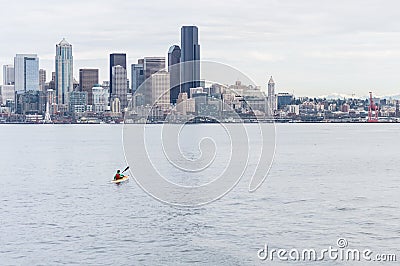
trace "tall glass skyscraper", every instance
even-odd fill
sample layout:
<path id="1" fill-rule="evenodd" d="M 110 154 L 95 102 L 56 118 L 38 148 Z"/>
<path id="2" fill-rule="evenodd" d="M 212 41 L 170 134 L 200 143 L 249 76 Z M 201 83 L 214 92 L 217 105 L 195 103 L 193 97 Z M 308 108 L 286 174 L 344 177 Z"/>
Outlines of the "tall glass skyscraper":
<path id="1" fill-rule="evenodd" d="M 170 87 L 171 85 L 170 94 L 170 103 L 176 103 L 178 96 L 180 92 L 180 69 L 181 51 L 180 47 L 178 45 L 175 45 L 171 46 L 168 52 L 168 71 L 170 75 Z"/>
<path id="2" fill-rule="evenodd" d="M 181 29 L 181 61 L 184 65 L 181 65 L 181 84 L 182 92 L 187 92 L 189 96 L 189 93 L 190 88 L 200 87 L 200 46 L 198 42 L 198 28 L 195 26 L 183 26 Z"/>
<path id="3" fill-rule="evenodd" d="M 110 66 L 109 70 L 110 76 L 109 74 L 110 88 L 110 100 L 114 92 L 113 84 L 112 79 L 113 81 L 113 67 L 116 66 L 120 66 L 124 68 L 126 72 L 126 54 L 124 53 L 112 53 L 114 54 L 110 54 Z M 125 81 L 126 83 L 128 82 L 126 81 Z"/>
<path id="4" fill-rule="evenodd" d="M 14 60 L 14 64 L 15 86 L 15 92 L 39 91 L 39 59 L 36 54 L 17 54 Z"/>
<path id="5" fill-rule="evenodd" d="M 57 104 L 61 105 L 64 104 L 68 104 L 68 93 L 73 92 L 73 62 L 72 49 L 72 45 L 68 43 L 64 38 L 60 43 L 56 45 L 55 68 L 55 80 L 56 96 Z"/>
<path id="6" fill-rule="evenodd" d="M 132 94 L 134 94 L 139 87 L 144 81 L 144 76 L 145 78 L 144 71 L 144 66 L 145 65 L 137 63 L 139 64 L 132 64 L 131 67 L 131 82 Z"/>

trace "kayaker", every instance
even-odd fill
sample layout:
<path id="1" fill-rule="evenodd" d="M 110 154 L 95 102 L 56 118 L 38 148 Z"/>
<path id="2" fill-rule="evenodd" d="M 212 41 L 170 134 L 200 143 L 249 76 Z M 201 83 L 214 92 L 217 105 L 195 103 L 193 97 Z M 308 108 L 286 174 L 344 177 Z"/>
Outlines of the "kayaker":
<path id="1" fill-rule="evenodd" d="M 119 170 L 117 170 L 117 172 L 114 178 L 114 180 L 118 180 L 123 178 L 125 176 L 119 172 L 121 171 Z"/>

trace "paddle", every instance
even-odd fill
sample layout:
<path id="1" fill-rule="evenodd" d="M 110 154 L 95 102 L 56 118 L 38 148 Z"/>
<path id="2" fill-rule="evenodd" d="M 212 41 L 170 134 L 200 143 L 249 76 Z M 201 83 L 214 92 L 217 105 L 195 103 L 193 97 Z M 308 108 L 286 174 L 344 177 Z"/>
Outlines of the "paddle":
<path id="1" fill-rule="evenodd" d="M 129 167 L 128 165 L 125 169 L 125 170 L 122 171 L 122 173 L 123 173 L 129 169 Z"/>

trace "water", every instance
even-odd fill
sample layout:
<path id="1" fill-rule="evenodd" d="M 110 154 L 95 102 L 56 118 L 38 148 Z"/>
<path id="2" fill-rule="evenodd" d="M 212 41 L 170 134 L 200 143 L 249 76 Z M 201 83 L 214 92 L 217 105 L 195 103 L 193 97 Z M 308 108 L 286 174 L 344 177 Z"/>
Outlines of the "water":
<path id="1" fill-rule="evenodd" d="M 117 168 L 124 168 L 121 135 L 122 126 L 115 125 L 0 125 L 0 265 L 178 265 L 190 264 L 211 265 L 268 265 L 257 258 L 257 251 L 267 243 L 271 248 L 300 249 L 310 248 L 321 249 L 335 246 L 338 238 L 346 238 L 351 248 L 368 248 L 378 253 L 395 253 L 400 258 L 400 182 L 399 173 L 400 143 L 399 137 L 400 124 L 285 124 L 277 126 L 277 144 L 276 157 L 267 180 L 255 193 L 247 193 L 249 179 L 245 177 L 234 190 L 219 201 L 197 208 L 176 208 L 156 201 L 141 190 L 134 181 L 118 186 L 107 183 Z M 339 261 L 323 261 L 317 265 L 342 265 Z M 293 262 L 294 265 L 307 265 L 305 262 Z M 278 265 L 287 263 L 274 261 Z M 199 130 L 195 124 L 192 130 Z M 212 132 L 214 126 L 207 126 Z"/>

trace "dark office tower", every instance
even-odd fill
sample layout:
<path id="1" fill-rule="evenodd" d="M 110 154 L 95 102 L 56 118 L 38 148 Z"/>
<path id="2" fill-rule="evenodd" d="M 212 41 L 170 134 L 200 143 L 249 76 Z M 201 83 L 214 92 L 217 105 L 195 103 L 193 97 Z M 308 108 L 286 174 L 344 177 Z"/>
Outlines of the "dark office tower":
<path id="1" fill-rule="evenodd" d="M 80 69 L 79 72 L 79 77 L 80 91 L 87 92 L 88 98 L 87 96 L 88 101 L 88 105 L 93 105 L 93 98 L 92 89 L 94 85 L 99 84 L 99 70 L 97 69 Z"/>
<path id="2" fill-rule="evenodd" d="M 168 55 L 168 71 L 170 75 L 170 87 L 171 85 L 170 94 L 170 103 L 174 103 L 175 104 L 178 98 L 178 96 L 180 92 L 180 69 L 181 51 L 180 47 L 178 45 L 174 45 L 169 48 Z"/>
<path id="3" fill-rule="evenodd" d="M 181 62 L 183 63 L 181 66 L 181 88 L 183 92 L 189 93 L 190 88 L 195 88 L 200 86 L 200 46 L 198 42 L 198 28 L 195 26 L 183 26 L 181 29 Z"/>
<path id="4" fill-rule="evenodd" d="M 110 87 L 110 98 L 113 93 L 112 77 L 113 69 L 114 66 L 122 66 L 126 71 L 126 54 L 122 53 L 112 53 L 114 54 L 110 54 L 110 65 L 109 69 L 110 77 L 109 75 Z"/>

